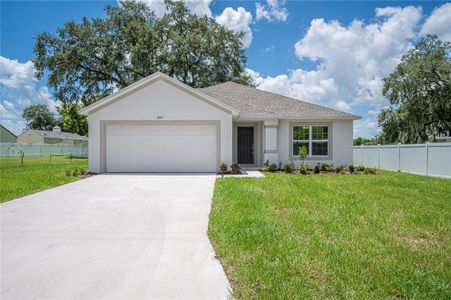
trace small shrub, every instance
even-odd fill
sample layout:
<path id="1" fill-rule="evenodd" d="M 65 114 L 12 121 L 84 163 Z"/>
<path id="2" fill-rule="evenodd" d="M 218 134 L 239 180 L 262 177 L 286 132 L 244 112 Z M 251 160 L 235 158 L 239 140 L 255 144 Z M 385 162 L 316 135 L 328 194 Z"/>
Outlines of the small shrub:
<path id="1" fill-rule="evenodd" d="M 87 174 L 87 170 L 85 168 L 81 168 L 79 171 L 81 175 L 86 175 Z"/>
<path id="2" fill-rule="evenodd" d="M 377 174 L 377 170 L 378 169 L 374 168 L 367 167 L 366 169 L 365 167 L 364 174 Z"/>
<path id="3" fill-rule="evenodd" d="M 74 169 L 72 172 L 72 176 L 76 177 L 80 175 L 78 174 L 80 174 L 78 169 Z"/>
<path id="4" fill-rule="evenodd" d="M 370 168 L 369 173 L 372 174 L 377 174 L 377 169 L 375 168 Z"/>
<path id="5" fill-rule="evenodd" d="M 358 166 L 357 169 L 357 171 L 362 172 L 366 171 L 365 170 L 365 167 L 363 166 Z"/>
<path id="6" fill-rule="evenodd" d="M 354 174 L 355 170 L 355 166 L 351 164 L 351 165 L 348 166 L 348 169 L 351 174 Z"/>
<path id="7" fill-rule="evenodd" d="M 241 167 L 237 162 L 233 162 L 231 166 L 232 172 L 232 173 L 236 174 L 240 174 L 241 172 Z"/>
<path id="8" fill-rule="evenodd" d="M 219 167 L 219 168 L 222 173 L 227 172 L 228 168 L 228 165 L 225 163 L 221 163 Z"/>
<path id="9" fill-rule="evenodd" d="M 330 164 L 326 163 L 321 163 L 320 167 L 321 169 L 321 171 L 325 172 L 331 170 L 332 168 L 332 166 Z"/>
<path id="10" fill-rule="evenodd" d="M 307 166 L 303 165 L 301 165 L 299 170 L 300 174 L 306 175 L 308 170 Z"/>
<path id="11" fill-rule="evenodd" d="M 225 163 L 221 163 L 219 167 L 219 168 L 221 172 L 223 176 L 226 171 L 227 173 L 228 168 L 228 165 Z"/>
<path id="12" fill-rule="evenodd" d="M 340 172 L 339 173 L 339 174 L 344 175 L 346 174 L 346 172 L 344 168 L 342 168 Z"/>
<path id="13" fill-rule="evenodd" d="M 294 164 L 288 163 L 284 165 L 284 171 L 287 173 L 293 173 L 294 169 Z"/>
<path id="14" fill-rule="evenodd" d="M 344 169 L 343 166 L 338 166 L 336 167 L 335 168 L 335 172 L 338 173 L 339 173 Z"/>
<path id="15" fill-rule="evenodd" d="M 315 165 L 314 168 L 314 172 L 315 174 L 319 174 L 321 169 L 321 165 L 319 163 Z"/>
<path id="16" fill-rule="evenodd" d="M 276 163 L 271 163 L 268 168 L 268 171 L 272 172 L 276 172 L 277 171 L 277 167 Z"/>
<path id="17" fill-rule="evenodd" d="M 264 164 L 263 165 L 264 170 L 268 170 L 269 168 L 270 163 L 269 160 L 266 160 Z"/>
<path id="18" fill-rule="evenodd" d="M 70 170 L 66 170 L 65 172 L 65 176 L 68 177 L 72 176 L 72 171 Z"/>

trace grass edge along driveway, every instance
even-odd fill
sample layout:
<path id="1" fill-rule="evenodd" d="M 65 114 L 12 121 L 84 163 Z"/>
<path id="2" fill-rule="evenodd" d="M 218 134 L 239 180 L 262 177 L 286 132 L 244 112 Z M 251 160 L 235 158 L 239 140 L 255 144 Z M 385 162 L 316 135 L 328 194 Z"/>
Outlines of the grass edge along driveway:
<path id="1" fill-rule="evenodd" d="M 442 179 L 395 172 L 381 171 L 379 176 L 361 176 L 266 174 L 266 178 L 235 178 L 217 179 L 210 218 L 209 235 L 216 252 L 220 258 L 233 289 L 234 296 L 239 299 L 293 299 L 316 298 L 369 299 L 404 298 L 435 299 L 451 299 L 451 263 L 451 180 Z"/>
<path id="2" fill-rule="evenodd" d="M 26 158 L 22 167 L 19 158 L 0 158 L 0 203 L 1 203 L 54 187 L 81 179 L 81 177 L 65 176 L 65 171 L 83 168 L 87 170 L 87 159 L 81 158 L 74 158 L 70 159 L 64 156 L 54 156 L 50 162 L 48 157 Z"/>

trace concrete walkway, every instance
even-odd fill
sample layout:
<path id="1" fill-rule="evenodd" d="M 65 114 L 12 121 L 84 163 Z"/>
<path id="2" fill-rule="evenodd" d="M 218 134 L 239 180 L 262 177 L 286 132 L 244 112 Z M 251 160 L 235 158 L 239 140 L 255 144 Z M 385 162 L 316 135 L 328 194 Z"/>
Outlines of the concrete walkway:
<path id="1" fill-rule="evenodd" d="M 207 237 L 208 218 L 216 175 L 131 175 L 100 175 L 1 204 L 1 299 L 75 299 L 140 299 L 144 298 L 161 299 L 226 299 L 229 295 L 228 281 Z"/>

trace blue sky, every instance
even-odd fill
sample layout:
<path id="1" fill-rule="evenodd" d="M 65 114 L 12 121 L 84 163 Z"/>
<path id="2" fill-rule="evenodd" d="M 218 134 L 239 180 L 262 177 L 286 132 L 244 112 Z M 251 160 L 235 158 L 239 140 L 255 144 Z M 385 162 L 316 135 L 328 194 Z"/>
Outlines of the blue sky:
<path id="1" fill-rule="evenodd" d="M 382 78 L 390 73 L 401 57 L 422 34 L 433 33 L 445 40 L 451 40 L 451 4 L 437 1 L 400 1 L 396 2 L 374 1 L 331 1 L 228 1 L 190 0 L 187 5 L 193 13 L 210 16 L 234 31 L 244 31 L 248 68 L 259 88 L 283 94 L 292 97 L 361 115 L 362 119 L 355 123 L 354 135 L 370 137 L 378 133 L 376 118 L 377 112 L 389 104 L 380 93 Z M 17 133 L 25 126 L 20 116 L 22 109 L 31 103 L 47 103 L 53 108 L 57 105 L 45 80 L 38 81 L 33 78 L 33 57 L 34 36 L 43 31 L 53 32 L 69 20 L 79 21 L 83 17 L 101 17 L 105 15 L 103 9 L 105 5 L 117 5 L 117 1 L 2 1 L 1 5 L 0 102 L 1 123 Z M 164 13 L 160 0 L 142 0 L 159 14 Z"/>

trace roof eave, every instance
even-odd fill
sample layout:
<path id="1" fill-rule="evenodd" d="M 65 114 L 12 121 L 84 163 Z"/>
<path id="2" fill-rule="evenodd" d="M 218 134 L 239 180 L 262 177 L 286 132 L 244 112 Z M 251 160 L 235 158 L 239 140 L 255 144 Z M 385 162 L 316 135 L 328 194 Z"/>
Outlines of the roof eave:
<path id="1" fill-rule="evenodd" d="M 348 116 L 350 117 L 345 117 L 329 116 L 331 117 L 325 116 L 310 115 L 308 116 L 298 116 L 276 115 L 272 116 L 252 115 L 241 115 L 237 117 L 240 119 L 273 119 L 294 120 L 358 120 L 362 118 L 359 116 L 353 115 Z"/>

